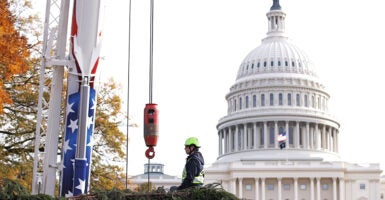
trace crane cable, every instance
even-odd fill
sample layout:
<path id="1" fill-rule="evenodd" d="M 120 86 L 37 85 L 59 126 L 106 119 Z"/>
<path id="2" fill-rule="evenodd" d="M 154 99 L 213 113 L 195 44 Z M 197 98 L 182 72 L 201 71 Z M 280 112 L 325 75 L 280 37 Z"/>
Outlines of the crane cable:
<path id="1" fill-rule="evenodd" d="M 153 80 L 153 33 L 154 11 L 154 0 L 150 0 L 150 45 L 149 64 L 149 104 L 152 104 L 152 98 Z M 148 188 L 148 192 L 150 192 L 150 159 L 155 155 L 152 147 L 151 147 L 147 150 L 146 155 L 149 153 L 147 152 L 151 152 L 152 156 L 147 156 L 148 157 L 147 174 L 148 182 L 147 184 Z"/>
<path id="2" fill-rule="evenodd" d="M 152 101 L 152 97 L 153 81 L 153 32 L 154 12 L 154 0 L 151 0 L 150 5 L 150 42 L 149 67 L 149 102 L 151 105 Z"/>
<path id="3" fill-rule="evenodd" d="M 128 75 L 127 82 L 127 114 L 126 137 L 126 173 L 125 188 L 128 189 L 128 152 L 129 132 L 129 128 L 130 124 L 129 120 L 130 120 L 129 114 L 130 94 L 130 61 L 131 41 L 131 0 L 129 0 L 129 7 L 128 26 L 128 44 L 127 67 L 127 77 Z"/>

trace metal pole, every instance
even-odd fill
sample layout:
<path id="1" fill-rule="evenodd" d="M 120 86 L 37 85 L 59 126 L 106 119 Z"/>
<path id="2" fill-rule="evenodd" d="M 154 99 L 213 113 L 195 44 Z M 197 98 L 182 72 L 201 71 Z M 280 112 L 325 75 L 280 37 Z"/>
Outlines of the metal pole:
<path id="1" fill-rule="evenodd" d="M 73 196 L 84 194 L 86 188 L 78 188 L 77 185 L 86 186 L 80 183 L 82 181 L 86 181 L 88 175 L 86 172 L 87 166 L 86 168 L 87 162 L 86 154 L 87 136 L 87 129 L 88 129 L 87 125 L 89 105 L 90 87 L 89 80 L 89 76 L 84 76 L 82 82 L 80 91 L 79 125 L 79 129 L 77 137 L 77 144 L 75 160 L 74 183 Z"/>

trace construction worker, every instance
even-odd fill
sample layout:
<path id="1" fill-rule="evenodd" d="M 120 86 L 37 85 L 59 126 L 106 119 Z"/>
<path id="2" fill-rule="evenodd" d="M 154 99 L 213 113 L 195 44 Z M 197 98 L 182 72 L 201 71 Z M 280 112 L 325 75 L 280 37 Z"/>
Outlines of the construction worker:
<path id="1" fill-rule="evenodd" d="M 170 188 L 171 191 L 176 190 L 174 189 L 180 190 L 191 187 L 196 186 L 194 187 L 199 187 L 203 185 L 204 177 L 204 159 L 199 149 L 201 147 L 197 138 L 195 137 L 191 137 L 186 139 L 185 144 L 185 151 L 188 156 L 186 159 L 186 163 L 182 174 L 182 183 L 179 187 L 175 188 L 175 187 Z"/>

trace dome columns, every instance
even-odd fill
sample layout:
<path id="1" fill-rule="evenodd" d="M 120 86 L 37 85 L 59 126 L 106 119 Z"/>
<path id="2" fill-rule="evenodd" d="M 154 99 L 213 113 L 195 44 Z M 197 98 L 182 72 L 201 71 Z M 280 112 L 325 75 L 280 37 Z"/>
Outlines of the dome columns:
<path id="1" fill-rule="evenodd" d="M 224 123 L 221 128 L 218 129 L 218 149 L 219 157 L 230 153 L 246 151 L 257 151 L 264 150 L 279 149 L 277 138 L 281 131 L 286 131 L 287 140 L 286 145 L 286 149 L 311 150 L 325 152 L 331 152 L 338 153 L 338 129 L 332 126 L 323 123 L 306 121 L 284 120 L 273 120 L 271 121 L 256 121 L 244 122 L 227 126 Z"/>

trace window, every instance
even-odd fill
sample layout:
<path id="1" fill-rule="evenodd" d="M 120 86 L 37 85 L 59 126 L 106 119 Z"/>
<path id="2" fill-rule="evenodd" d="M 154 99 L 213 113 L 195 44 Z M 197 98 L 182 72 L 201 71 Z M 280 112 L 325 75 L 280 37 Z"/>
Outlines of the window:
<path id="1" fill-rule="evenodd" d="M 245 105 L 247 109 L 249 106 L 249 96 L 244 97 L 246 98 L 246 102 L 244 103 L 247 105 Z"/>
<path id="2" fill-rule="evenodd" d="M 270 106 L 273 106 L 274 104 L 274 94 L 272 93 L 270 93 Z"/>
<path id="3" fill-rule="evenodd" d="M 292 61 L 292 67 L 295 67 L 295 63 L 296 62 Z"/>
<path id="4" fill-rule="evenodd" d="M 261 94 L 261 106 L 265 106 L 265 95 L 263 94 Z"/>
<path id="5" fill-rule="evenodd" d="M 260 67 L 260 63 L 258 61 L 257 67 L 259 68 Z"/>
<path id="6" fill-rule="evenodd" d="M 360 187 L 360 190 L 365 190 L 366 189 L 366 185 L 363 183 L 361 183 L 359 187 Z"/>
<path id="7" fill-rule="evenodd" d="M 283 186 L 284 190 L 290 190 L 290 184 L 284 184 Z"/>
<path id="8" fill-rule="evenodd" d="M 291 94 L 290 92 L 289 94 L 287 94 L 288 107 L 289 106 L 291 106 L 292 105 Z"/>
<path id="9" fill-rule="evenodd" d="M 329 185 L 327 184 L 322 184 L 322 190 L 328 190 L 329 189 Z"/>
<path id="10" fill-rule="evenodd" d="M 293 144 L 293 127 L 289 127 L 289 144 Z"/>
<path id="11" fill-rule="evenodd" d="M 251 191 L 252 190 L 252 186 L 250 184 L 246 184 L 245 187 L 246 192 L 247 191 Z"/>
<path id="12" fill-rule="evenodd" d="M 283 127 L 279 127 L 279 133 L 283 133 L 284 131 Z"/>
<path id="13" fill-rule="evenodd" d="M 256 103 L 257 99 L 256 95 L 253 95 L 253 107 L 256 107 L 257 101 Z"/>
<path id="14" fill-rule="evenodd" d="M 267 65 L 267 62 L 265 60 L 264 62 L 264 67 L 268 66 Z"/>
<path id="15" fill-rule="evenodd" d="M 274 66 L 274 62 L 272 61 L 271 60 L 270 66 L 273 67 Z"/>
<path id="16" fill-rule="evenodd" d="M 278 61 L 278 66 L 281 66 L 281 61 Z"/>
<path id="17" fill-rule="evenodd" d="M 304 106 L 307 107 L 308 107 L 308 96 L 306 95 L 304 95 Z"/>
<path id="18" fill-rule="evenodd" d="M 269 141 L 270 139 L 269 143 L 270 145 L 274 144 L 275 140 L 274 127 L 270 127 L 269 136 Z"/>
<path id="19" fill-rule="evenodd" d="M 279 105 L 283 105 L 283 97 L 282 93 L 279 93 Z"/>
<path id="20" fill-rule="evenodd" d="M 288 61 L 285 61 L 285 65 L 287 68 L 288 64 Z"/>
<path id="21" fill-rule="evenodd" d="M 267 185 L 268 189 L 269 190 L 274 190 L 274 185 L 273 184 L 269 184 Z"/>
<path id="22" fill-rule="evenodd" d="M 240 97 L 239 100 L 239 110 L 243 109 L 242 108 L 242 97 Z"/>
<path id="23" fill-rule="evenodd" d="M 251 68 L 254 69 L 254 64 L 253 62 Z"/>
<path id="24" fill-rule="evenodd" d="M 300 94 L 296 94 L 296 105 L 299 106 L 300 106 Z"/>
<path id="25" fill-rule="evenodd" d="M 306 184 L 300 184 L 300 190 L 306 190 Z"/>
<path id="26" fill-rule="evenodd" d="M 262 127 L 261 130 L 260 143 L 262 145 L 264 145 L 264 137 L 265 139 L 264 134 L 264 127 Z"/>

